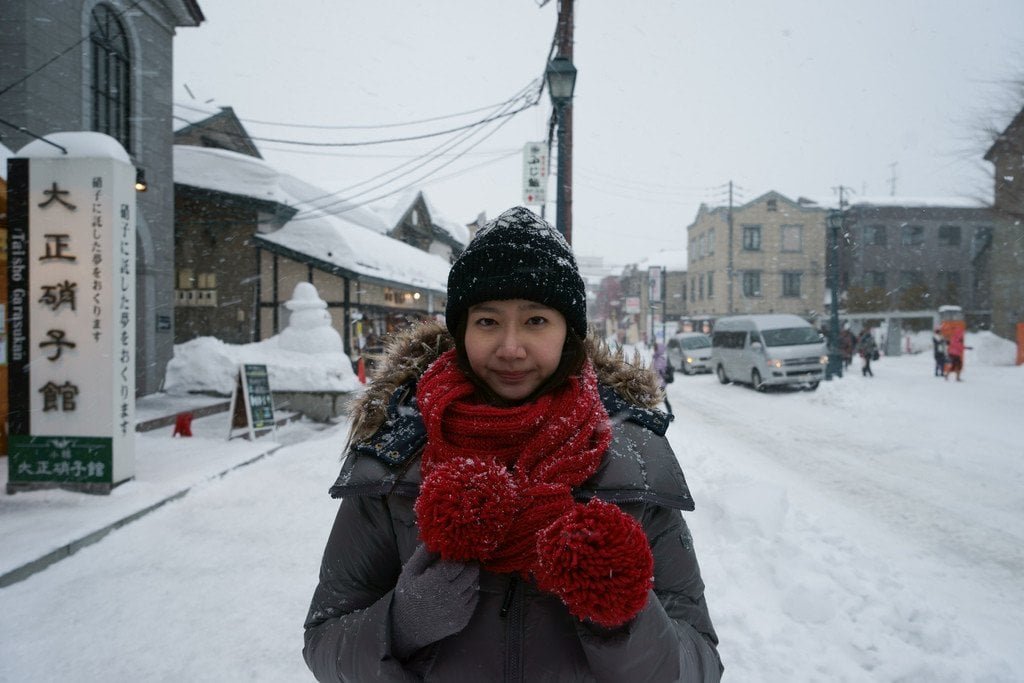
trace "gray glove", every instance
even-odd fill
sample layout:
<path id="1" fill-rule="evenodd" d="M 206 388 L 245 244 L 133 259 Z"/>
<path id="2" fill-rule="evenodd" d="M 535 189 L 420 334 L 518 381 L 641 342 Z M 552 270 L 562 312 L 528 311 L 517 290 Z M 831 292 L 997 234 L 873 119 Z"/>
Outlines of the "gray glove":
<path id="1" fill-rule="evenodd" d="M 428 551 L 422 543 L 410 557 L 398 578 L 391 603 L 392 643 L 395 655 L 400 659 L 406 659 L 419 649 L 460 631 L 467 625 L 476 607 L 479 597 L 479 566 L 476 562 L 466 563 L 440 560 L 439 556 Z"/>

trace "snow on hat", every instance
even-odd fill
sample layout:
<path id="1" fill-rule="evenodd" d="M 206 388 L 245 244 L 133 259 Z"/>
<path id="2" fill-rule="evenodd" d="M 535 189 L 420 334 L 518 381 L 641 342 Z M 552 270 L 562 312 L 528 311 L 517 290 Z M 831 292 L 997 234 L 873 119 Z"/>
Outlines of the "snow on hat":
<path id="1" fill-rule="evenodd" d="M 585 285 L 570 247 L 562 235 L 548 223 L 524 207 L 514 207 L 483 226 L 453 265 L 448 276 L 446 319 L 447 328 L 454 334 L 459 322 L 472 305 L 491 300 L 525 299 L 551 307 L 563 314 L 569 327 L 583 339 L 587 331 Z"/>

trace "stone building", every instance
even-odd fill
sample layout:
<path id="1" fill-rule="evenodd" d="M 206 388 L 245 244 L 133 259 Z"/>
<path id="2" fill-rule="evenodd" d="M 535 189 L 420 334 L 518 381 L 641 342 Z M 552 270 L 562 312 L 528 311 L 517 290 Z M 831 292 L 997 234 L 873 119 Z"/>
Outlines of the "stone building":
<path id="1" fill-rule="evenodd" d="M 159 390 L 167 363 L 173 355 L 173 244 L 172 119 L 172 57 L 174 32 L 180 27 L 196 27 L 205 19 L 196 0 L 154 0 L 144 3 L 121 0 L 65 0 L 61 2 L 38 2 L 34 0 L 4 0 L 0 12 L 0 109 L 0 141 L 15 153 L 36 137 L 63 131 L 95 131 L 105 133 L 119 141 L 143 176 L 149 188 L 138 195 L 137 253 L 136 390 L 141 396 Z"/>
<path id="2" fill-rule="evenodd" d="M 702 204 L 693 223 L 688 227 L 687 306 L 689 316 L 703 318 L 746 313 L 792 313 L 811 320 L 822 314 L 825 294 L 825 209 L 811 203 L 796 202 L 777 192 L 771 191 L 742 205 L 710 207 Z"/>
<path id="3" fill-rule="evenodd" d="M 968 325 L 973 328 L 988 328 L 991 318 L 991 299 L 990 264 L 994 217 L 991 209 L 973 200 L 955 198 L 932 200 L 895 197 L 882 197 L 854 202 L 843 214 L 843 238 L 840 242 L 840 290 L 845 293 L 847 308 L 860 310 L 933 311 L 942 305 L 958 305 L 963 308 Z"/>
<path id="4" fill-rule="evenodd" d="M 994 206 L 995 214 L 992 256 L 992 293 L 991 298 L 993 331 L 999 336 L 1013 340 L 1018 339 L 1018 326 L 1024 323 L 1024 109 L 1022 109 L 987 151 L 984 158 L 994 164 Z"/>

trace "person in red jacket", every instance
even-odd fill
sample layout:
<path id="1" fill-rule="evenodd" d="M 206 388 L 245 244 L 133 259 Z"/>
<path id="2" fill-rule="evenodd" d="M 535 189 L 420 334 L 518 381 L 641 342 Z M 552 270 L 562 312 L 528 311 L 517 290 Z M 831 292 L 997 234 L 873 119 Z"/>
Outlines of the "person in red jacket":
<path id="1" fill-rule="evenodd" d="M 672 418 L 656 409 L 662 394 L 651 369 L 630 365 L 588 335 L 585 286 L 572 251 L 559 233 L 529 210 L 518 206 L 482 227 L 449 273 L 445 327 L 431 321 L 392 339 L 377 376 L 354 407 L 348 454 L 331 494 L 342 499 L 323 557 L 319 579 L 305 624 L 305 660 L 320 681 L 678 681 L 704 683 L 719 681 L 722 669 L 692 538 L 680 511 L 694 509 L 678 460 L 664 435 Z"/>
<path id="2" fill-rule="evenodd" d="M 963 357 L 965 348 L 964 335 L 964 330 L 961 328 L 955 328 L 951 333 L 947 349 L 950 362 L 950 369 L 946 376 L 947 380 L 950 374 L 956 374 L 956 381 L 961 381 L 961 374 L 963 367 Z"/>

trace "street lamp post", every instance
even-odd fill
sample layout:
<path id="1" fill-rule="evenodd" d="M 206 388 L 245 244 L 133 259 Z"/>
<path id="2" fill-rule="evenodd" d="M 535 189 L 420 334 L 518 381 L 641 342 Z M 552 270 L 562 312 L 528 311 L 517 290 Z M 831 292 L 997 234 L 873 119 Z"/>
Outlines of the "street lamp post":
<path id="1" fill-rule="evenodd" d="M 843 223 L 843 212 L 839 210 L 829 210 L 827 217 L 828 236 L 827 271 L 827 278 L 830 291 L 830 326 L 828 352 L 828 360 L 825 376 L 826 380 L 831 380 L 834 376 L 842 378 L 842 359 L 839 344 L 839 333 L 840 329 L 839 316 L 839 233 Z"/>
<path id="2" fill-rule="evenodd" d="M 555 110 L 558 130 L 558 155 L 556 200 L 557 204 L 556 219 L 556 228 L 571 244 L 571 235 L 567 235 L 566 210 L 566 174 L 567 148 L 564 122 L 565 110 L 572 100 L 577 71 L 571 60 L 565 57 L 556 57 L 551 60 L 546 71 L 549 93 Z"/>

